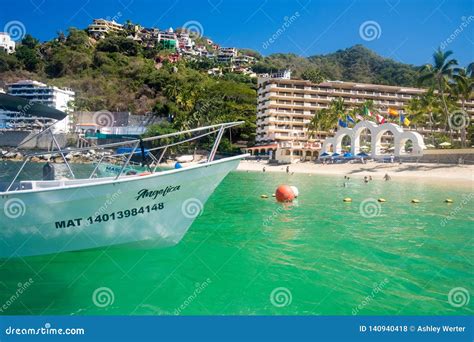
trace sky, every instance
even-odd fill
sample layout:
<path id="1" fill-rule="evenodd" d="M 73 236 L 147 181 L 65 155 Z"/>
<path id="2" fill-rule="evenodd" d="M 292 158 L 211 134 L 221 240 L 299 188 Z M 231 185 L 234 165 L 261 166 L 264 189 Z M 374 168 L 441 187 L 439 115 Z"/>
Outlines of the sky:
<path id="1" fill-rule="evenodd" d="M 52 0 L 0 0 L 0 31 L 9 31 L 16 40 L 27 32 L 42 41 L 54 38 L 58 31 L 66 31 L 68 27 L 86 28 L 93 18 L 114 19 L 120 23 L 130 20 L 143 26 L 164 29 L 171 27 L 187 27 L 209 37 L 222 46 L 228 46 L 254 49 L 265 55 L 276 53 L 294 53 L 305 57 L 317 54 L 326 54 L 358 44 L 362 44 L 383 56 L 405 63 L 419 65 L 430 63 L 434 50 L 439 47 L 445 50 L 452 50 L 460 65 L 465 66 L 474 59 L 474 1 L 470 0 L 242 0 L 73 0 L 66 1 Z"/>

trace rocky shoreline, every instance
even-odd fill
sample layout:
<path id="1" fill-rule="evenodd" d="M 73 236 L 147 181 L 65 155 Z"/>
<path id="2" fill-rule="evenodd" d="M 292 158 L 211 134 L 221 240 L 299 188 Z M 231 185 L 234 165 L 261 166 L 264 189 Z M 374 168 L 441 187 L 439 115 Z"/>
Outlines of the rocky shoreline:
<path id="1" fill-rule="evenodd" d="M 82 153 L 76 152 L 66 153 L 64 157 L 68 162 L 82 164 L 87 164 L 99 161 L 103 157 L 112 155 L 112 152 L 96 152 L 93 150 L 91 150 L 86 153 Z M 64 163 L 63 157 L 57 153 L 51 152 L 44 152 L 46 153 L 35 155 L 30 158 L 30 162 L 38 162 L 36 163 L 47 162 L 55 163 L 59 164 Z M 19 162 L 24 161 L 27 153 L 23 153 L 19 151 L 8 151 L 2 150 L 0 153 L 0 160 L 4 161 L 8 161 Z"/>

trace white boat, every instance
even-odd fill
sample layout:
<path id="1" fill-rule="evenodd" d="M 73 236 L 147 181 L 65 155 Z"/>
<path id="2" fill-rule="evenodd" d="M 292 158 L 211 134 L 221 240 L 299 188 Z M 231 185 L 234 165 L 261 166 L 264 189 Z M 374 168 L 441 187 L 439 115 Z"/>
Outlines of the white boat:
<path id="1" fill-rule="evenodd" d="M 0 257 L 4 258 L 29 256 L 80 250 L 126 244 L 162 247 L 175 245 L 181 240 L 193 222 L 201 213 L 208 198 L 228 173 L 237 167 L 241 159 L 248 155 L 239 155 L 214 161 L 218 145 L 225 129 L 241 124 L 237 122 L 204 127 L 177 133 L 126 142 L 134 148 L 121 166 L 121 170 L 114 177 L 94 178 L 103 160 L 99 162 L 88 179 L 77 179 L 29 181 L 16 181 L 26 164 L 35 154 L 27 155 L 19 171 L 5 189 L 0 190 Z M 168 148 L 176 143 L 150 148 L 150 152 L 162 150 L 160 158 L 155 160 L 155 167 L 148 165 L 149 172 L 128 175 L 124 172 L 129 166 L 130 159 L 145 143 L 175 136 L 187 135 L 183 143 L 217 132 L 216 140 L 206 162 L 188 167 L 157 172 L 157 166 Z M 61 149 L 48 153 L 61 155 L 73 176 L 65 155 L 87 149 Z M 126 144 L 124 142 L 99 146 L 108 149 Z M 206 132 L 196 137 L 195 133 Z"/>

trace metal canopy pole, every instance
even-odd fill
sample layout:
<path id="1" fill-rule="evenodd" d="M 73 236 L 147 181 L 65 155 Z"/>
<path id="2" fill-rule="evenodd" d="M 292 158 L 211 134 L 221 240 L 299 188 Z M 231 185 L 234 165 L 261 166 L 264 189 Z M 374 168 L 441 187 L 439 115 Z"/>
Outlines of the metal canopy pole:
<path id="1" fill-rule="evenodd" d="M 105 157 L 105 155 L 102 155 L 102 156 L 98 163 L 92 172 L 89 178 L 90 179 L 92 179 L 98 168 L 102 162 L 102 161 Z"/>
<path id="2" fill-rule="evenodd" d="M 132 151 L 129 155 L 125 163 L 123 164 L 121 169 L 119 173 L 115 179 L 116 180 L 121 176 L 124 170 L 129 163 L 132 157 L 140 143 L 140 141 L 137 141 Z"/>
<path id="3" fill-rule="evenodd" d="M 27 156 L 24 161 L 21 167 L 8 187 L 6 191 L 7 192 L 9 191 L 24 168 L 28 161 L 31 157 L 29 156 Z"/>
<path id="4" fill-rule="evenodd" d="M 164 148 L 154 168 L 153 172 L 155 172 L 158 167 L 158 166 L 160 163 L 165 154 L 165 153 L 167 150 L 168 146 L 164 147 Z"/>
<path id="5" fill-rule="evenodd" d="M 222 125 L 219 131 L 212 149 L 210 154 L 209 157 L 208 163 L 213 161 L 219 145 L 224 132 L 224 125 Z"/>
<path id="6" fill-rule="evenodd" d="M 50 133 L 54 143 L 58 149 L 60 154 L 62 157 L 73 179 L 75 179 L 75 176 L 60 146 L 51 130 L 49 131 Z"/>

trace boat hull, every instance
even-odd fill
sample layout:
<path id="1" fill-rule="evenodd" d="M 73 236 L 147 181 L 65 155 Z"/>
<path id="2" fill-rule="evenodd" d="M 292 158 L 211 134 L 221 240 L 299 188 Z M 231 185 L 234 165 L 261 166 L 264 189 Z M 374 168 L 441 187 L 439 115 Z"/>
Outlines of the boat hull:
<path id="1" fill-rule="evenodd" d="M 137 177 L 130 177 L 102 183 L 56 188 L 37 191 L 32 190 L 7 193 L 2 193 L 0 197 L 0 215 L 0 258 L 39 255 L 134 243 L 142 243 L 159 247 L 173 246 L 181 240 L 196 217 L 200 215 L 204 205 L 209 197 L 228 173 L 236 168 L 242 156 L 238 156 L 186 168 Z"/>

